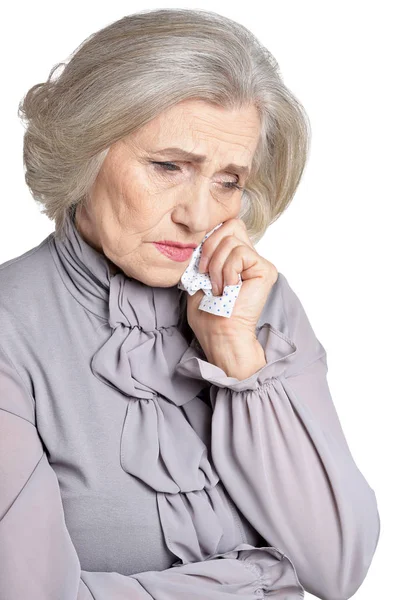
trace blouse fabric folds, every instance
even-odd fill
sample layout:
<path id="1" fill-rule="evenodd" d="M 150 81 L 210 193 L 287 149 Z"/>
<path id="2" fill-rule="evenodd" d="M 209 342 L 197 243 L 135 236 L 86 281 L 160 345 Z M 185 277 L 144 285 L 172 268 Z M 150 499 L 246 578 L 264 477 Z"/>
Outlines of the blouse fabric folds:
<path id="1" fill-rule="evenodd" d="M 68 216 L 64 241 L 50 234 L 40 245 L 0 266 L 0 600 L 133 600 L 244 599 L 267 597 L 289 600 L 303 598 L 305 590 L 323 599 L 338 600 L 351 597 L 365 579 L 379 540 L 380 524 L 376 495 L 354 462 L 328 388 L 326 351 L 314 333 L 300 300 L 280 272 L 258 321 L 257 336 L 264 349 L 267 364 L 245 380 L 228 377 L 222 369 L 208 362 L 196 339 L 179 323 L 185 292 L 176 287 L 152 287 L 127 276 L 79 235 L 72 210 Z"/>

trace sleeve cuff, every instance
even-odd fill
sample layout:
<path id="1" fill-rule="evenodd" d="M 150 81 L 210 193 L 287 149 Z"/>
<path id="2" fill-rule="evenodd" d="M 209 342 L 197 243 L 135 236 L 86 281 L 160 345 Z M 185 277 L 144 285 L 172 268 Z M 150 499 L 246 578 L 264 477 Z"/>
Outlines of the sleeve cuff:
<path id="1" fill-rule="evenodd" d="M 199 351 L 195 338 L 184 353 L 176 367 L 177 372 L 188 377 L 205 380 L 221 388 L 228 388 L 233 391 L 255 390 L 268 380 L 284 373 L 297 351 L 297 347 L 294 342 L 283 333 L 274 328 L 270 323 L 266 323 L 260 327 L 256 337 L 264 350 L 267 364 L 246 379 L 240 380 L 234 377 L 227 376 L 223 369 L 207 361 L 204 353 Z"/>

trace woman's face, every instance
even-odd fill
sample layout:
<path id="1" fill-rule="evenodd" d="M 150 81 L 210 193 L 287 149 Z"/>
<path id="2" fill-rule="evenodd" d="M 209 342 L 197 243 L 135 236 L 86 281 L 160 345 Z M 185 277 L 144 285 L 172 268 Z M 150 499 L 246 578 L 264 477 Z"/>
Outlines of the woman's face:
<path id="1" fill-rule="evenodd" d="M 208 232 L 220 222 L 239 216 L 242 192 L 234 184 L 244 186 L 248 176 L 230 165 L 241 166 L 250 170 L 260 133 L 260 118 L 254 105 L 235 111 L 229 111 L 200 100 L 189 99 L 179 103 L 165 111 L 137 131 L 120 140 L 111 146 L 97 178 L 86 207 L 79 206 L 76 215 L 76 225 L 83 238 L 92 246 L 103 253 L 128 276 L 139 280 L 148 285 L 160 287 L 170 287 L 177 284 L 189 263 L 191 256 L 180 263 L 162 253 L 153 243 L 165 240 L 198 246 Z M 182 155 L 177 150 L 161 151 L 172 147 L 205 156 L 200 162 Z M 166 162 L 175 164 L 163 167 L 154 162 Z"/>

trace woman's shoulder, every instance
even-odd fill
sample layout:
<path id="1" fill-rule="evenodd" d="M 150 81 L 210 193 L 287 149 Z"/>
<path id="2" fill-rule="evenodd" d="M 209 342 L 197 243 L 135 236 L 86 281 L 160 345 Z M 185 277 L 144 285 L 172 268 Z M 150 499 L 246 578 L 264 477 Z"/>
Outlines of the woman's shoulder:
<path id="1" fill-rule="evenodd" d="M 56 280 L 54 272 L 54 264 L 47 244 L 50 235 L 39 244 L 20 255 L 0 264 L 0 336 L 3 340 L 10 335 L 16 335 L 19 330 L 29 330 L 30 325 L 39 321 L 40 311 L 45 309 L 45 297 L 53 293 Z"/>
<path id="2" fill-rule="evenodd" d="M 13 303 L 21 297 L 21 292 L 26 299 L 28 292 L 33 292 L 35 288 L 43 289 L 43 281 L 41 277 L 48 269 L 48 267 L 51 263 L 51 256 L 48 250 L 48 244 L 51 234 L 36 246 L 31 248 L 25 252 L 6 261 L 0 264 L 0 307 L 3 303 L 7 303 L 7 298 Z"/>

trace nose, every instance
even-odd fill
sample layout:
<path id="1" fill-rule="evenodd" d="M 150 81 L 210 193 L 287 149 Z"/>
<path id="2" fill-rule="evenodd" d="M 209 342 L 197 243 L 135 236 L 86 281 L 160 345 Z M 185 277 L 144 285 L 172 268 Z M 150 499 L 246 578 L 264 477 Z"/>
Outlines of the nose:
<path id="1" fill-rule="evenodd" d="M 194 185 L 190 185 L 180 191 L 173 211 L 172 218 L 175 223 L 184 224 L 193 234 L 210 230 L 214 221 L 212 207 L 215 203 L 215 199 L 211 196 L 210 183 L 207 177 L 199 177 Z"/>

